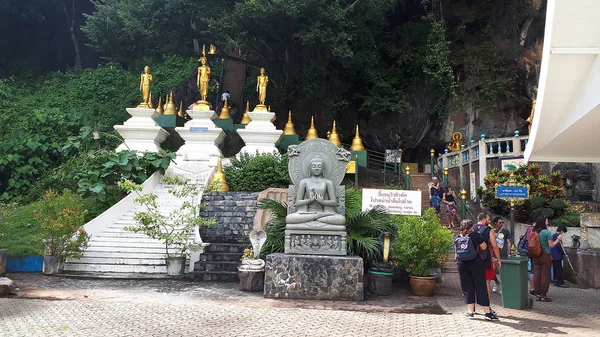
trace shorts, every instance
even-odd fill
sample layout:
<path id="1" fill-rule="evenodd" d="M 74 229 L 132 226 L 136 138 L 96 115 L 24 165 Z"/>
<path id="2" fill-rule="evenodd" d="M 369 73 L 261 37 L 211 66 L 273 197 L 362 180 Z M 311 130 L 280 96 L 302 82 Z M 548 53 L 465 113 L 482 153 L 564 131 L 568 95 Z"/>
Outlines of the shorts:
<path id="1" fill-rule="evenodd" d="M 495 269 L 493 268 L 489 269 L 486 269 L 486 281 L 489 280 L 494 280 L 495 278 Z"/>

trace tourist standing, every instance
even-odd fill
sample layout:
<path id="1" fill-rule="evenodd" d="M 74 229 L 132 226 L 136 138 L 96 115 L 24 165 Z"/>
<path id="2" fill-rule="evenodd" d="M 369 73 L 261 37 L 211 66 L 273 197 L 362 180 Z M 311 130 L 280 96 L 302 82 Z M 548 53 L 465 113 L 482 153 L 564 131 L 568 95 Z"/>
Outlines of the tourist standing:
<path id="1" fill-rule="evenodd" d="M 491 312 L 490 301 L 487 291 L 485 281 L 485 263 L 481 255 L 482 252 L 487 252 L 487 245 L 482 235 L 473 230 L 473 225 L 472 221 L 467 219 L 462 221 L 460 226 L 461 232 L 460 237 L 468 237 L 470 241 L 471 249 L 478 250 L 474 258 L 466 260 L 462 260 L 457 251 L 457 267 L 459 275 L 461 287 L 467 309 L 466 316 L 473 319 L 475 311 L 475 302 L 484 307 L 485 319 L 492 320 L 498 320 L 497 316 Z"/>
<path id="2" fill-rule="evenodd" d="M 440 210 L 440 205 L 442 196 L 444 192 L 440 183 L 439 184 L 438 178 L 434 176 L 431 180 L 433 181 L 428 184 L 429 188 L 429 197 L 430 207 L 434 208 L 438 213 Z"/>
<path id="3" fill-rule="evenodd" d="M 532 258 L 535 272 L 534 275 L 534 286 L 536 294 L 536 300 L 544 302 L 549 302 L 553 301 L 546 295 L 549 289 L 550 277 L 550 269 L 552 265 L 551 249 L 557 246 L 562 239 L 562 234 L 559 234 L 554 241 L 551 232 L 547 229 L 548 219 L 544 216 L 539 216 L 536 220 L 533 231 L 538 233 L 542 252 L 541 256 Z"/>
<path id="4" fill-rule="evenodd" d="M 226 100 L 230 101 L 230 94 L 229 90 L 227 90 L 222 94 L 221 98 L 221 102 L 224 106 Z"/>
<path id="5" fill-rule="evenodd" d="M 511 245 L 510 236 L 510 230 L 503 228 L 504 220 L 500 217 L 494 218 L 492 226 L 493 226 L 496 237 L 496 241 L 499 249 L 501 258 L 506 258 L 510 256 L 510 249 Z M 498 271 L 496 268 L 495 279 L 494 279 L 495 283 L 492 288 L 492 292 L 498 291 L 500 287 L 500 282 L 497 277 Z"/>
<path id="6" fill-rule="evenodd" d="M 501 262 L 499 250 L 496 240 L 495 232 L 490 227 L 491 220 L 489 214 L 482 212 L 478 215 L 478 222 L 473 229 L 481 234 L 490 248 L 486 258 L 484 261 L 486 267 L 485 274 L 487 289 L 489 298 L 491 299 L 492 288 L 491 287 L 491 281 L 495 279 L 495 269 L 500 269 L 501 265 Z M 497 259 L 494 261 L 492 254 Z M 496 314 L 496 313 L 492 308 L 492 313 Z"/>
<path id="7" fill-rule="evenodd" d="M 551 248 L 551 252 L 553 271 L 554 276 L 555 286 L 567 288 L 568 286 L 564 283 L 563 268 L 563 261 L 565 254 L 561 241 L 555 247 Z M 559 235 L 561 235 L 567 232 L 567 228 L 563 225 L 559 225 L 556 232 L 552 236 L 552 241 L 557 240 Z"/>
<path id="8" fill-rule="evenodd" d="M 445 205 L 447 216 L 448 223 L 447 228 L 454 228 L 454 220 L 458 212 L 458 208 L 456 202 L 455 203 L 456 198 L 456 194 L 452 187 L 448 185 L 445 189 L 445 193 L 443 195 L 443 200 L 442 200 Z"/>
<path id="9" fill-rule="evenodd" d="M 231 103 L 230 109 L 230 113 L 232 117 L 232 119 L 234 124 L 237 124 L 238 117 L 238 113 L 236 104 L 235 103 Z"/>

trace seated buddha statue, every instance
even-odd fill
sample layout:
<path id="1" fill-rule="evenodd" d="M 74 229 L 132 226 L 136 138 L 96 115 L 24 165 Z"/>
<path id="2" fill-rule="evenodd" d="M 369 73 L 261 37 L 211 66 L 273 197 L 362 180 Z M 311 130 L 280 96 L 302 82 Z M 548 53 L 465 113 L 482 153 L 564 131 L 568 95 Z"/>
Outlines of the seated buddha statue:
<path id="1" fill-rule="evenodd" d="M 338 201 L 336 197 L 334 185 L 332 181 L 324 177 L 325 164 L 322 158 L 316 156 L 309 161 L 309 177 L 302 179 L 298 186 L 295 204 L 297 211 L 286 216 L 286 229 L 297 229 L 312 228 L 336 230 L 345 228 L 345 216 L 336 212 L 336 208 Z"/>

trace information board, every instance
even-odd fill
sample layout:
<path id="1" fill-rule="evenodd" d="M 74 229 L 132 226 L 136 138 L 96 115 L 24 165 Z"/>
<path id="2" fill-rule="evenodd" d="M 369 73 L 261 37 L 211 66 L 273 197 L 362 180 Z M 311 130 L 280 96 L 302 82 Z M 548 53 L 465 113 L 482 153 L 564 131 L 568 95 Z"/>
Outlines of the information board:
<path id="1" fill-rule="evenodd" d="M 390 214 L 403 215 L 421 215 L 421 203 L 422 191 L 400 190 L 365 189 L 362 189 L 362 210 L 367 211 L 378 205 L 385 207 Z"/>
<path id="2" fill-rule="evenodd" d="M 496 186 L 496 198 L 517 199 L 527 199 L 529 196 L 528 191 L 528 187 L 524 186 Z"/>

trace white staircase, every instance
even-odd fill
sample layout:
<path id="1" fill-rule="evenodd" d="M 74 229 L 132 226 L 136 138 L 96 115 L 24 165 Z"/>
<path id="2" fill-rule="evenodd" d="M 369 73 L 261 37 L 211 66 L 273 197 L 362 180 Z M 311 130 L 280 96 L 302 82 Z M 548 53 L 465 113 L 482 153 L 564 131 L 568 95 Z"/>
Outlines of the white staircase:
<path id="1" fill-rule="evenodd" d="M 133 226 L 137 223 L 133 218 L 136 212 L 144 207 L 132 202 L 138 196 L 133 193 L 84 227 L 92 235 L 89 242 L 89 246 L 81 259 L 67 259 L 64 269 L 65 274 L 92 274 L 96 276 L 129 277 L 134 273 L 141 277 L 146 276 L 150 277 L 162 275 L 166 276 L 165 247 L 163 242 L 151 238 L 141 233 L 134 233 L 124 229 L 128 226 Z M 141 193 L 151 193 L 157 195 L 161 214 L 168 215 L 176 208 L 181 207 L 184 201 L 168 193 L 168 185 L 162 183 L 162 177 L 158 173 L 149 178 L 145 185 L 145 190 Z M 190 240 L 195 241 L 202 250 L 206 244 L 202 243 L 199 234 L 190 233 Z M 199 253 L 192 253 L 192 259 L 199 259 Z M 202 188 L 206 185 L 202 182 L 198 188 Z M 177 251 L 169 249 L 170 253 Z"/>

